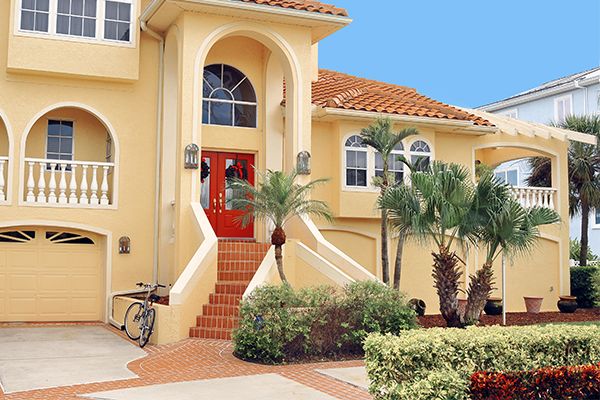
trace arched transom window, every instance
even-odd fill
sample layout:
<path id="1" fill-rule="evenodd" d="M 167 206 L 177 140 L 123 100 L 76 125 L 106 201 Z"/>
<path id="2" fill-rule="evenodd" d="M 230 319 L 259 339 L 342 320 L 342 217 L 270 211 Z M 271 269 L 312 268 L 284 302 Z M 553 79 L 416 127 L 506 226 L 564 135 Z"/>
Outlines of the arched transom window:
<path id="1" fill-rule="evenodd" d="M 368 164 L 367 160 L 368 152 L 367 145 L 363 143 L 362 138 L 358 135 L 353 135 L 348 138 L 345 143 L 345 159 L 346 181 L 346 186 L 355 187 L 368 187 L 367 177 Z"/>
<path id="2" fill-rule="evenodd" d="M 421 140 L 417 140 L 411 145 L 410 150 L 410 160 L 414 167 L 419 171 L 424 171 L 428 169 L 430 163 L 431 157 L 431 150 L 428 144 Z"/>
<path id="3" fill-rule="evenodd" d="M 214 64 L 205 67 L 203 83 L 203 115 L 202 119 L 204 124 L 218 125 L 253 128 L 257 126 L 257 101 L 254 89 L 250 81 L 242 72 L 231 66 L 222 64 Z"/>

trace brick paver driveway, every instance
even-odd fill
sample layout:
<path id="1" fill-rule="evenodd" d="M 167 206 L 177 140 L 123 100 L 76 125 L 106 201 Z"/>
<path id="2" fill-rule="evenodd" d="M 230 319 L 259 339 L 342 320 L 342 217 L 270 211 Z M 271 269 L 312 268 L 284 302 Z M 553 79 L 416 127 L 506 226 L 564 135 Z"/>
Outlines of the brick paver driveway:
<path id="1" fill-rule="evenodd" d="M 266 366 L 244 362 L 232 356 L 232 344 L 228 341 L 193 339 L 188 339 L 174 344 L 158 346 L 146 346 L 147 357 L 131 362 L 128 366 L 139 378 L 117 381 L 62 387 L 9 394 L 0 394 L 0 399 L 11 400 L 53 400 L 82 399 L 76 395 L 103 391 L 174 382 L 260 374 L 275 373 L 340 399 L 361 400 L 371 399 L 370 395 L 364 390 L 323 375 L 316 371 L 318 369 L 363 366 L 363 361 L 351 361 L 303 364 L 281 366 Z M 105 327 L 116 334 L 122 334 L 111 327 Z"/>

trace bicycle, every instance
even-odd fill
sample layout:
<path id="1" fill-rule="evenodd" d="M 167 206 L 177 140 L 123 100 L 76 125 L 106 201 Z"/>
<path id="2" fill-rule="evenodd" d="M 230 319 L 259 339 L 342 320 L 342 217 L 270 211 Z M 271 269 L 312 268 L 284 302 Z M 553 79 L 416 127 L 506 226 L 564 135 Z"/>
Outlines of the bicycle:
<path id="1" fill-rule="evenodd" d="M 131 304 L 127 309 L 124 320 L 124 328 L 127 335 L 131 340 L 137 341 L 142 349 L 148 342 L 153 331 L 156 311 L 152 308 L 152 304 L 161 298 L 153 292 L 158 288 L 165 288 L 165 285 L 155 284 L 147 284 L 139 281 L 135 286 L 143 287 L 147 292 L 144 302 L 136 302 Z"/>

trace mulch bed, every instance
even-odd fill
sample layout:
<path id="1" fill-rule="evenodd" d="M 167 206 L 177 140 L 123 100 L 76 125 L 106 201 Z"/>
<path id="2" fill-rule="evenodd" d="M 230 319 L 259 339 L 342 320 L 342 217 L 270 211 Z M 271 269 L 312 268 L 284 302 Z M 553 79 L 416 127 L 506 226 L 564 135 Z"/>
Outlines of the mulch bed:
<path id="1" fill-rule="evenodd" d="M 538 314 L 530 314 L 525 312 L 515 313 L 507 313 L 507 325 L 512 326 L 533 325 L 533 324 L 556 323 L 581 322 L 595 321 L 600 322 L 600 307 L 593 309 L 579 309 L 574 313 L 546 312 L 542 312 Z M 427 315 L 422 317 L 418 317 L 420 325 L 426 328 L 439 327 L 446 327 L 445 322 L 441 315 Z M 502 316 L 490 316 L 484 314 L 481 319 L 480 325 L 484 326 L 497 325 L 501 325 L 502 321 Z"/>

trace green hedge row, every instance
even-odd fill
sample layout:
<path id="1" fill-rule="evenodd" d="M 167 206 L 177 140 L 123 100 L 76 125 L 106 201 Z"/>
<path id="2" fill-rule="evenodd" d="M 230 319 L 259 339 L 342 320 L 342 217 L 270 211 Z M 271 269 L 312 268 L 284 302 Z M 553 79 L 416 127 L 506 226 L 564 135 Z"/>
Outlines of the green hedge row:
<path id="1" fill-rule="evenodd" d="M 271 364 L 309 358 L 336 357 L 363 354 L 362 344 L 366 336 L 371 332 L 396 333 L 417 327 L 415 312 L 406 303 L 403 296 L 397 291 L 377 282 L 357 282 L 340 289 L 327 286 L 296 290 L 287 285 L 276 286 L 268 285 L 257 288 L 249 297 L 242 302 L 240 312 L 240 327 L 233 333 L 234 352 L 238 357 L 247 360 Z"/>
<path id="2" fill-rule="evenodd" d="M 574 267 L 570 269 L 571 279 L 571 294 L 577 297 L 578 306 L 582 308 L 590 308 L 600 306 L 600 268 L 589 266 L 584 267 Z"/>
<path id="3" fill-rule="evenodd" d="M 395 400 L 460 400 L 469 398 L 469 381 L 472 374 L 478 371 L 503 372 L 514 371 L 525 371 L 547 367 L 583 365 L 598 363 L 600 359 L 600 328 L 595 326 L 548 325 L 544 326 L 510 327 L 473 327 L 465 329 L 433 329 L 408 331 L 399 336 L 375 334 L 369 336 L 365 341 L 366 367 L 371 382 L 370 390 L 376 399 Z"/>

